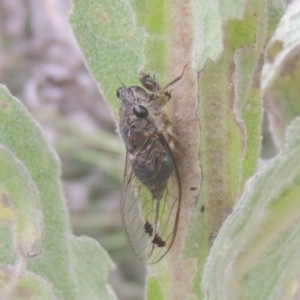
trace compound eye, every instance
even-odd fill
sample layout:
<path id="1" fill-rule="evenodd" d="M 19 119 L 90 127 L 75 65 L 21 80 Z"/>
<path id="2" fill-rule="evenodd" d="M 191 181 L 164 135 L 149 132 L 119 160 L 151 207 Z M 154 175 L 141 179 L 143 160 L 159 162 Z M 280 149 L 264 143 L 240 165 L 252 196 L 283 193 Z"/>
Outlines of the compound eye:
<path id="1" fill-rule="evenodd" d="M 116 95 L 119 99 L 120 97 L 120 90 L 124 87 L 120 87 L 116 92 Z"/>
<path id="2" fill-rule="evenodd" d="M 146 118 L 148 116 L 148 112 L 147 108 L 143 107 L 145 106 L 139 105 L 134 105 L 132 109 L 133 113 L 139 118 Z"/>

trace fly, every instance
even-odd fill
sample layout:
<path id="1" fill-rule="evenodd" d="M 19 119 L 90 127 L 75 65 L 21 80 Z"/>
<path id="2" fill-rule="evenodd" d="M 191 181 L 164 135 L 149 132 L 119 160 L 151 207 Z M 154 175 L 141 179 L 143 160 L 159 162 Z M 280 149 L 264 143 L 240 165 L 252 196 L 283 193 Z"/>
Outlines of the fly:
<path id="1" fill-rule="evenodd" d="M 142 86 L 120 87 L 116 93 L 121 102 L 119 113 L 119 130 L 126 148 L 126 161 L 121 206 L 122 221 L 132 250 L 137 259 L 145 263 L 155 263 L 161 260 L 169 251 L 174 243 L 178 227 L 181 201 L 181 185 L 180 178 L 174 158 L 168 142 L 168 136 L 166 129 L 168 121 L 166 116 L 162 111 L 165 105 L 171 98 L 171 92 L 167 91 L 169 87 L 182 78 L 185 69 L 184 67 L 182 74 L 162 88 L 154 78 L 146 74 L 140 74 L 139 79 Z"/>

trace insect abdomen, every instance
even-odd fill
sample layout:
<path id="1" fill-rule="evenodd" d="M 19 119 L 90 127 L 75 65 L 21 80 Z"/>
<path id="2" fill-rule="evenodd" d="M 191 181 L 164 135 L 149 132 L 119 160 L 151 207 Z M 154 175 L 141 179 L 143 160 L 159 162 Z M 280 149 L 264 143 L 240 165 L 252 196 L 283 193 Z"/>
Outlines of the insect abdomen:
<path id="1" fill-rule="evenodd" d="M 173 170 L 173 167 L 169 159 L 169 157 L 166 151 L 158 138 L 151 138 L 147 143 L 143 151 L 140 152 L 137 156 L 133 156 L 130 158 L 134 172 L 138 180 L 148 188 L 152 195 L 153 199 L 160 200 L 162 197 L 168 180 Z"/>

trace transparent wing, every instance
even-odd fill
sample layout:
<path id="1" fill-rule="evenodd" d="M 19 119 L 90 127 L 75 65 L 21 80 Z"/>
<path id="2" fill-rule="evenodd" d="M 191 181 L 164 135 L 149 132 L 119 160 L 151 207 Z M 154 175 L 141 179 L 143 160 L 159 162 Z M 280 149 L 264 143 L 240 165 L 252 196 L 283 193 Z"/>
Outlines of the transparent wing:
<path id="1" fill-rule="evenodd" d="M 127 235 L 128 240 L 133 252 L 137 259 L 144 263 L 155 263 L 161 260 L 168 252 L 172 246 L 176 236 L 178 225 L 181 200 L 181 184 L 177 168 L 171 151 L 164 137 L 162 135 L 161 142 L 168 155 L 169 162 L 172 164 L 172 171 L 161 199 L 157 200 L 153 199 L 150 191 L 136 178 L 130 162 L 128 153 L 126 156 L 126 163 L 124 177 L 124 183 L 121 202 L 121 211 L 123 224 Z"/>

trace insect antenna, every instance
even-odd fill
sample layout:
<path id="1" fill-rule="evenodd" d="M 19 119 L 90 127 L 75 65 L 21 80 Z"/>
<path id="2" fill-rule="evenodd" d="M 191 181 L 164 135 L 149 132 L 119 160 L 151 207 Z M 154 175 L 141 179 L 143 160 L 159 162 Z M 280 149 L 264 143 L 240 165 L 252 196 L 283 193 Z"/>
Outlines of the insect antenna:
<path id="1" fill-rule="evenodd" d="M 118 79 L 123 86 L 124 87 L 126 87 L 124 83 L 123 83 L 119 77 L 118 75 L 117 77 Z"/>

